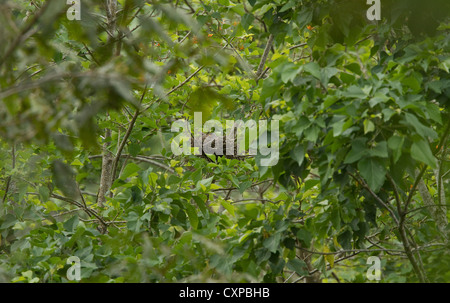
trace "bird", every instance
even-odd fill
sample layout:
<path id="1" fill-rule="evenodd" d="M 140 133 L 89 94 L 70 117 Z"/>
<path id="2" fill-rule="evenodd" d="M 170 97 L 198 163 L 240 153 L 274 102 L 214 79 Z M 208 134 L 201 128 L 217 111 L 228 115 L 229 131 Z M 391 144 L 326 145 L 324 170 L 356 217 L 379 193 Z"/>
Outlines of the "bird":
<path id="1" fill-rule="evenodd" d="M 237 144 L 236 127 L 234 130 L 234 136 L 227 136 L 226 134 L 221 136 L 216 133 L 212 132 L 206 132 L 208 133 L 202 132 L 201 135 L 202 153 L 198 156 L 206 159 L 210 162 L 215 162 L 205 153 L 205 149 L 207 151 L 212 149 L 216 149 L 216 142 L 222 142 L 222 152 L 214 153 L 216 152 L 211 153 L 215 155 L 217 160 L 221 157 L 224 157 L 228 159 L 234 159 L 243 160 L 245 157 L 245 155 L 238 155 Z M 233 150 L 232 154 L 227 154 L 227 146 L 233 146 Z M 192 138 L 191 143 L 191 147 L 195 147 L 195 137 L 191 134 Z"/>

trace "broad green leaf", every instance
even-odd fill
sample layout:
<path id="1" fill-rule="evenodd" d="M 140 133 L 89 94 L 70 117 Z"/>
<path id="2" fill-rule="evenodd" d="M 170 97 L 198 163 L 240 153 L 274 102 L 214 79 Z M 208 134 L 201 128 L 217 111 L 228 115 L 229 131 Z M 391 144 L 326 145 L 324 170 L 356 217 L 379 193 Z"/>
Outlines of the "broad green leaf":
<path id="1" fill-rule="evenodd" d="M 279 244 L 281 236 L 281 234 L 279 233 L 275 233 L 263 241 L 263 246 L 273 253 L 275 253 L 279 248 Z"/>
<path id="2" fill-rule="evenodd" d="M 289 81 L 293 81 L 297 75 L 299 71 L 299 67 L 294 64 L 290 63 L 285 65 L 284 66 L 281 73 L 281 79 L 283 83 L 288 83 Z"/>
<path id="3" fill-rule="evenodd" d="M 384 183 L 386 174 L 386 169 L 384 165 L 378 159 L 372 158 L 366 158 L 358 161 L 358 168 L 362 176 L 366 181 L 368 185 L 374 192 L 378 192 L 381 187 Z"/>
<path id="4" fill-rule="evenodd" d="M 205 202 L 201 197 L 197 196 L 194 196 L 192 197 L 201 211 L 204 215 L 207 215 L 208 211 L 206 207 Z"/>
<path id="5" fill-rule="evenodd" d="M 79 221 L 78 215 L 75 215 L 73 216 L 63 224 L 65 230 L 72 232 L 75 230 L 78 225 Z"/>
<path id="6" fill-rule="evenodd" d="M 325 260 L 329 263 L 331 268 L 335 267 L 334 266 L 334 260 L 335 262 L 334 255 L 332 254 L 326 254 L 328 255 L 324 255 Z M 328 246 L 325 246 L 323 250 L 325 254 L 326 253 L 330 253 L 331 252 Z"/>
<path id="7" fill-rule="evenodd" d="M 347 250 L 352 249 L 351 241 L 352 239 L 352 232 L 347 229 L 337 237 L 337 240 L 342 247 Z"/>
<path id="8" fill-rule="evenodd" d="M 306 64 L 303 67 L 304 70 L 319 80 L 320 80 L 321 76 L 320 67 L 316 62 L 310 62 Z"/>
<path id="9" fill-rule="evenodd" d="M 388 156 L 387 142 L 385 141 L 381 141 L 383 142 L 377 142 L 375 146 L 369 151 L 370 156 L 374 157 L 387 158 Z"/>
<path id="10" fill-rule="evenodd" d="M 313 238 L 312 234 L 308 231 L 304 229 L 300 229 L 297 233 L 296 236 L 299 240 L 303 242 L 308 248 Z"/>
<path id="11" fill-rule="evenodd" d="M 364 134 L 366 134 L 370 132 L 373 132 L 375 130 L 375 126 L 373 122 L 371 120 L 367 119 L 365 119 L 363 125 L 364 123 Z"/>
<path id="12" fill-rule="evenodd" d="M 75 199 L 79 198 L 78 186 L 75 180 L 75 174 L 71 168 L 71 167 L 59 160 L 55 160 L 52 165 L 53 181 L 57 188 L 58 188 L 62 191 L 64 195 L 70 198 Z"/>
<path id="13" fill-rule="evenodd" d="M 77 229 L 76 227 L 76 231 L 71 237 L 71 238 L 63 245 L 69 248 L 73 248 L 72 247 L 79 238 L 83 235 L 85 231 L 85 227 L 81 225 L 78 225 Z"/>
<path id="14" fill-rule="evenodd" d="M 39 194 L 41 201 L 41 202 L 45 202 L 49 200 L 49 194 L 50 196 L 49 188 L 46 186 L 42 186 L 40 187 L 39 188 Z"/>
<path id="15" fill-rule="evenodd" d="M 314 13 L 313 8 L 301 5 L 301 10 L 298 14 L 296 20 L 296 22 L 299 28 L 301 29 L 305 27 L 311 23 L 313 16 Z M 293 0 L 289 1 L 295 3 L 295 1 L 291 1 Z"/>
<path id="16" fill-rule="evenodd" d="M 242 17 L 241 22 L 242 26 L 246 32 L 248 30 L 250 26 L 253 22 L 255 18 L 254 17 L 252 14 L 246 14 Z"/>
<path id="17" fill-rule="evenodd" d="M 428 137 L 432 139 L 436 139 L 437 138 L 437 134 L 436 133 L 433 129 L 422 124 L 417 117 L 411 114 L 407 113 L 405 113 L 405 120 L 407 125 L 413 127 L 422 138 L 427 139 L 428 139 Z"/>
<path id="18" fill-rule="evenodd" d="M 413 143 L 411 147 L 411 154 L 412 158 L 416 160 L 424 163 L 428 165 L 432 168 L 436 168 L 436 158 L 434 157 L 429 145 L 426 141 L 422 140 Z"/>
<path id="19" fill-rule="evenodd" d="M 137 174 L 141 169 L 137 164 L 133 163 L 128 163 L 130 164 L 127 164 L 124 170 L 120 176 L 120 179 L 124 180 L 132 176 Z"/>
<path id="20" fill-rule="evenodd" d="M 404 137 L 395 136 L 391 136 L 393 137 L 390 137 L 387 143 L 389 148 L 393 151 L 394 161 L 395 164 L 399 159 L 402 153 L 402 149 L 404 141 Z"/>
<path id="21" fill-rule="evenodd" d="M 197 229 L 199 221 L 197 213 L 194 207 L 188 202 L 185 202 L 183 203 L 186 209 L 186 212 L 188 216 L 189 221 L 193 229 Z"/>
<path id="22" fill-rule="evenodd" d="M 291 150 L 290 155 L 298 164 L 300 167 L 304 161 L 305 153 L 303 145 L 299 144 L 292 150 Z"/>
<path id="23" fill-rule="evenodd" d="M 235 209 L 233 205 L 228 202 L 224 200 L 223 200 L 220 202 L 223 207 L 233 216 L 235 216 Z"/>
<path id="24" fill-rule="evenodd" d="M 355 140 L 354 140 L 352 144 L 352 147 L 350 151 L 347 155 L 343 163 L 350 164 L 360 160 L 366 153 L 367 152 L 366 143 L 364 143 L 368 140 L 364 138 L 359 138 Z"/>
<path id="25" fill-rule="evenodd" d="M 308 275 L 309 273 L 305 262 L 302 260 L 295 258 L 297 259 L 292 259 L 288 261 L 286 265 L 288 269 L 293 271 L 297 273 L 300 276 Z"/>

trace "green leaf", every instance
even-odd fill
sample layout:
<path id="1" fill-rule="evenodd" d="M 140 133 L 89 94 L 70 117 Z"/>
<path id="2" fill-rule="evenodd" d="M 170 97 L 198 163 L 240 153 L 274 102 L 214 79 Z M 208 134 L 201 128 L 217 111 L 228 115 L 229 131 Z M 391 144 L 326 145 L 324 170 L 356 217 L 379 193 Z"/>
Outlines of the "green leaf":
<path id="1" fill-rule="evenodd" d="M 185 202 L 183 203 L 186 209 L 186 212 L 188 216 L 189 221 L 193 229 L 197 229 L 199 221 L 198 216 L 194 207 L 188 202 Z"/>
<path id="2" fill-rule="evenodd" d="M 299 67 L 294 64 L 290 63 L 285 65 L 284 65 L 282 70 L 281 73 L 281 79 L 283 83 L 288 83 L 289 81 L 293 81 L 297 75 L 299 71 Z"/>
<path id="3" fill-rule="evenodd" d="M 393 150 L 393 158 L 395 164 L 398 160 L 399 160 L 402 153 L 402 149 L 404 141 L 404 137 L 395 136 L 395 135 L 391 137 L 390 137 L 387 143 L 389 148 L 392 150 Z"/>
<path id="4" fill-rule="evenodd" d="M 442 125 L 442 120 L 440 110 L 439 111 L 439 106 L 430 102 L 426 102 L 426 107 L 427 111 L 426 112 L 429 117 L 436 122 Z"/>
<path id="5" fill-rule="evenodd" d="M 78 226 L 75 233 L 72 236 L 69 241 L 68 241 L 63 245 L 70 248 L 71 248 L 78 239 L 84 234 L 85 230 L 85 229 L 82 225 L 78 225 Z"/>
<path id="6" fill-rule="evenodd" d="M 196 189 L 199 190 L 201 188 L 205 190 L 211 186 L 212 181 L 214 177 L 212 177 L 198 181 L 196 185 Z M 236 181 L 235 185 L 238 187 L 239 185 L 240 184 Z M 234 177 L 233 175 L 232 177 Z"/>
<path id="7" fill-rule="evenodd" d="M 134 157 L 138 155 L 141 149 L 140 144 L 135 143 L 131 143 L 128 147 L 128 151 L 130 155 Z"/>
<path id="8" fill-rule="evenodd" d="M 254 17 L 252 14 L 246 14 L 241 18 L 241 22 L 242 26 L 246 32 L 248 30 L 250 26 L 253 22 L 255 18 Z"/>
<path id="9" fill-rule="evenodd" d="M 360 75 L 362 74 L 360 65 L 356 63 L 353 63 L 349 64 L 345 66 L 344 67 L 349 70 L 356 74 Z"/>
<path id="10" fill-rule="evenodd" d="M 332 67 L 325 67 L 325 68 L 321 70 L 321 75 L 320 80 L 323 85 L 326 86 L 328 85 L 330 79 L 340 71 L 336 68 Z"/>
<path id="11" fill-rule="evenodd" d="M 359 86 L 353 85 L 349 87 L 348 88 L 348 89 L 342 93 L 343 95 L 344 96 L 350 98 L 364 99 L 368 96 L 367 95 Z"/>
<path id="12" fill-rule="evenodd" d="M 345 164 L 350 164 L 360 160 L 365 154 L 367 150 L 366 145 L 367 138 L 358 138 L 353 141 L 352 145 L 352 149 L 350 151 L 347 155 L 344 161 Z"/>
<path id="13" fill-rule="evenodd" d="M 299 240 L 303 242 L 307 247 L 309 247 L 311 242 L 313 238 L 312 234 L 308 231 L 304 229 L 299 229 L 296 235 L 296 236 Z"/>
<path id="14" fill-rule="evenodd" d="M 370 156 L 374 157 L 387 158 L 388 156 L 388 152 L 387 145 L 386 141 L 376 142 L 375 148 L 374 146 L 369 152 Z"/>
<path id="15" fill-rule="evenodd" d="M 313 18 L 313 14 L 314 14 L 313 8 L 305 6 L 302 6 L 302 8 L 300 12 L 297 16 L 296 20 L 297 26 L 301 29 L 310 24 Z M 294 1 L 289 1 L 292 2 L 296 2 Z"/>
<path id="16" fill-rule="evenodd" d="M 340 136 L 341 135 L 343 131 L 345 131 L 346 118 L 342 118 L 342 119 L 336 122 L 332 125 L 333 129 L 333 136 L 336 137 Z"/>
<path id="17" fill-rule="evenodd" d="M 349 250 L 352 249 L 351 243 L 352 237 L 352 232 L 347 229 L 337 237 L 337 240 L 339 244 L 343 247 L 343 249 Z"/>
<path id="18" fill-rule="evenodd" d="M 367 119 L 365 119 L 363 125 L 364 123 L 364 134 L 366 134 L 375 130 L 375 126 L 373 122 L 371 120 Z"/>
<path id="19" fill-rule="evenodd" d="M 1 226 L 0 225 L 0 229 L 6 229 L 10 227 L 15 225 L 18 221 L 16 217 L 12 214 L 6 214 L 2 219 L 4 218 L 4 220 Z"/>
<path id="20" fill-rule="evenodd" d="M 292 0 L 288 2 L 279 10 L 280 13 L 284 12 L 293 7 L 296 6 L 297 3 L 295 3 L 297 2 Z"/>
<path id="21" fill-rule="evenodd" d="M 304 146 L 300 144 L 297 144 L 292 151 L 291 149 L 290 156 L 299 164 L 297 165 L 301 166 L 304 160 L 305 155 Z"/>
<path id="22" fill-rule="evenodd" d="M 320 70 L 320 66 L 315 62 L 310 62 L 306 64 L 303 67 L 304 70 L 319 80 L 320 80 L 321 76 Z"/>
<path id="23" fill-rule="evenodd" d="M 228 202 L 224 200 L 223 200 L 220 202 L 221 204 L 228 212 L 229 213 L 233 216 L 235 216 L 235 209 L 233 205 Z"/>
<path id="24" fill-rule="evenodd" d="M 200 197 L 198 196 L 194 196 L 192 197 L 201 211 L 204 215 L 207 215 L 208 211 L 206 207 L 205 201 Z"/>
<path id="25" fill-rule="evenodd" d="M 405 124 L 402 120 L 402 123 L 412 127 L 417 131 L 417 133 L 425 139 L 428 139 L 428 137 L 432 139 L 436 139 L 437 135 L 435 131 L 429 127 L 426 126 L 421 123 L 417 117 L 411 114 L 407 113 L 405 113 L 405 119 L 406 123 Z"/>
<path id="26" fill-rule="evenodd" d="M 76 228 L 78 226 L 79 220 L 78 215 L 75 215 L 73 216 L 63 224 L 64 229 L 68 231 L 73 232 Z"/>
<path id="27" fill-rule="evenodd" d="M 128 178 L 133 175 L 138 174 L 136 173 L 142 169 L 136 164 L 134 163 L 129 163 L 125 168 L 122 173 L 120 177 L 120 179 L 124 180 Z"/>
<path id="28" fill-rule="evenodd" d="M 231 9 L 239 15 L 242 16 L 245 14 L 245 10 L 243 4 L 238 4 L 231 7 Z"/>
<path id="29" fill-rule="evenodd" d="M 39 194 L 41 201 L 41 202 L 45 202 L 49 200 L 49 194 L 50 196 L 49 188 L 45 186 L 41 186 L 40 188 L 39 186 Z"/>
<path id="30" fill-rule="evenodd" d="M 436 158 L 434 157 L 429 145 L 428 142 L 424 141 L 425 140 L 421 140 L 413 143 L 411 147 L 411 154 L 412 158 L 416 160 L 424 163 L 428 165 L 432 168 L 436 168 Z"/>
<path id="31" fill-rule="evenodd" d="M 390 98 L 385 95 L 380 93 L 376 93 L 374 97 L 369 100 L 369 104 L 372 108 L 378 104 L 380 103 L 384 103 L 388 101 L 389 99 Z"/>
<path id="32" fill-rule="evenodd" d="M 57 188 L 58 188 L 62 191 L 64 195 L 70 198 L 75 199 L 79 198 L 78 186 L 75 180 L 75 174 L 71 168 L 71 167 L 59 160 L 55 160 L 52 165 L 53 181 Z"/>
<path id="33" fill-rule="evenodd" d="M 299 275 L 301 276 L 308 275 L 309 273 L 307 269 L 307 266 L 305 262 L 301 260 L 296 258 L 297 259 L 292 259 L 287 262 L 287 268 L 295 272 Z"/>
<path id="34" fill-rule="evenodd" d="M 327 95 L 324 100 L 323 105 L 322 103 L 323 109 L 326 109 L 335 103 L 339 100 L 339 97 L 335 95 Z"/>
<path id="35" fill-rule="evenodd" d="M 355 79 L 356 79 L 355 76 L 352 75 L 347 73 L 341 72 L 340 75 L 340 79 L 346 84 L 354 83 Z"/>
<path id="36" fill-rule="evenodd" d="M 384 183 L 386 174 L 386 169 L 382 163 L 378 160 L 373 158 L 366 158 L 358 161 L 358 168 L 362 176 L 366 181 L 368 185 L 374 192 L 378 192 L 381 187 Z"/>
<path id="37" fill-rule="evenodd" d="M 252 186 L 253 183 L 250 181 L 246 181 L 241 183 L 240 182 L 238 189 L 239 187 L 239 191 L 242 195 L 244 191 Z"/>
<path id="38" fill-rule="evenodd" d="M 274 253 L 278 250 L 281 236 L 281 234 L 277 233 L 275 233 L 263 241 L 263 246 L 269 250 L 270 252 Z"/>

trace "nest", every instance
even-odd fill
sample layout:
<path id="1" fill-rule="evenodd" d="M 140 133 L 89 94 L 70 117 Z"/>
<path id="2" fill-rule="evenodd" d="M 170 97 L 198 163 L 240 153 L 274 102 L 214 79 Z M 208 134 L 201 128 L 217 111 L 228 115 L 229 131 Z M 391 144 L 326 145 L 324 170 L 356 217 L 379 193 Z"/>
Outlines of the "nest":
<path id="1" fill-rule="evenodd" d="M 202 145 L 202 153 L 196 156 L 207 159 L 210 162 L 215 162 L 209 158 L 208 155 L 215 155 L 217 160 L 221 157 L 226 157 L 224 158 L 231 159 L 244 160 L 247 156 L 244 154 L 238 155 L 237 142 L 236 134 L 229 138 L 225 135 L 226 136 L 220 136 L 215 133 L 202 133 L 202 142 L 198 142 L 197 146 Z M 229 151 L 227 154 L 227 146 L 233 146 L 233 150 L 231 155 Z M 192 135 L 191 147 L 195 147 L 195 139 Z M 219 143 L 216 148 L 216 142 L 222 142 L 221 148 Z"/>

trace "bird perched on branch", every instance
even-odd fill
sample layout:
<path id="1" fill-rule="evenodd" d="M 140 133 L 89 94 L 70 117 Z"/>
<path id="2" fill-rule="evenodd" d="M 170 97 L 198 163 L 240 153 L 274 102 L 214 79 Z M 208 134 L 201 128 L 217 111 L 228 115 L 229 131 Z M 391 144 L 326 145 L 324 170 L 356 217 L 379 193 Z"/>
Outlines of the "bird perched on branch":
<path id="1" fill-rule="evenodd" d="M 235 159 L 242 160 L 247 156 L 238 154 L 237 144 L 236 127 L 234 130 L 234 135 L 229 137 L 226 135 L 221 136 L 213 132 L 211 133 L 202 133 L 201 142 L 197 142 L 195 145 L 195 137 L 191 134 L 192 138 L 191 143 L 191 147 L 202 145 L 202 153 L 198 156 L 206 159 L 210 162 L 215 162 L 207 156 L 212 154 L 217 157 L 224 157 L 228 159 Z M 227 154 L 227 146 L 228 146 L 230 150 Z M 220 142 L 223 144 L 220 147 Z"/>

